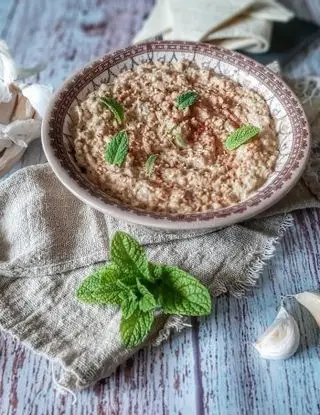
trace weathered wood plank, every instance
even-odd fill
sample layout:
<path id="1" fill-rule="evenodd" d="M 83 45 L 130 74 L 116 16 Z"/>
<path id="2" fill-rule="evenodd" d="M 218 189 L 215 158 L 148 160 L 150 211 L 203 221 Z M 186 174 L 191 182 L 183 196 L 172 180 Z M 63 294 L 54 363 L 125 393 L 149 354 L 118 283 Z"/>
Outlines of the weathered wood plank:
<path id="1" fill-rule="evenodd" d="M 274 319 L 283 295 L 310 289 L 317 289 L 320 285 L 319 260 L 320 256 L 320 215 L 317 211 L 297 213 L 294 227 L 289 230 L 275 257 L 271 261 L 258 284 L 258 288 L 253 290 L 247 298 L 239 299 L 222 297 L 218 299 L 214 318 L 208 318 L 200 327 L 200 345 L 202 378 L 204 382 L 205 397 L 204 401 L 205 413 L 232 414 L 238 413 L 263 414 L 314 414 L 319 413 L 320 362 L 319 357 L 319 330 L 310 314 L 296 304 L 293 299 L 285 300 L 288 309 L 297 319 L 301 333 L 301 344 L 299 352 L 287 361 L 265 361 L 259 358 L 251 344 Z"/>
<path id="2" fill-rule="evenodd" d="M 17 3 L 15 0 L 1 0 L 0 3 L 0 34 L 1 38 L 5 38 L 7 34 L 8 29 L 15 14 Z"/>
<path id="3" fill-rule="evenodd" d="M 135 358 L 124 365 L 111 377 L 84 391 L 77 393 L 77 403 L 72 406 L 72 395 L 58 395 L 52 380 L 51 365 L 46 359 L 40 357 L 14 341 L 7 335 L 3 335 L 0 339 L 0 346 L 3 353 L 0 360 L 0 393 L 1 401 L 0 408 L 4 413 L 17 414 L 21 413 L 36 414 L 38 409 L 40 414 L 50 413 L 57 414 L 66 413 L 74 414 L 111 413 L 127 415 L 132 413 L 147 414 L 160 414 L 183 413 L 188 409 L 191 413 L 195 413 L 194 362 L 191 331 L 186 331 L 180 336 L 157 348 L 141 351 Z"/>

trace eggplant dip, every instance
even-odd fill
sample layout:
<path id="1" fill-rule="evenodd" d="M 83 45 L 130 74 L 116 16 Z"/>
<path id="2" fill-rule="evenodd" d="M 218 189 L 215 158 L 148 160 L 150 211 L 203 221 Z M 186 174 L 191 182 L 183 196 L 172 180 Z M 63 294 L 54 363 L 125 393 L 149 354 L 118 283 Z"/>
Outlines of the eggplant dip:
<path id="1" fill-rule="evenodd" d="M 173 63 L 147 63 L 123 72 L 111 83 L 102 85 L 74 108 L 72 116 L 74 123 L 72 134 L 74 142 L 76 161 L 90 180 L 106 192 L 123 203 L 144 210 L 182 214 L 198 212 L 230 206 L 243 200 L 263 185 L 275 168 L 278 150 L 275 126 L 266 102 L 259 94 L 236 83 L 229 78 L 218 76 L 211 70 L 202 70 L 187 62 Z"/>

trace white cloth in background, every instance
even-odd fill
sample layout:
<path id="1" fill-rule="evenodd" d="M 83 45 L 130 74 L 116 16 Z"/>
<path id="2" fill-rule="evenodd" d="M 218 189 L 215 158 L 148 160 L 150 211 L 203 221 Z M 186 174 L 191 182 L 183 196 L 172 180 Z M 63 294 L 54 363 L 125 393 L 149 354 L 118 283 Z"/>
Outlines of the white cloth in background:
<path id="1" fill-rule="evenodd" d="M 272 28 L 272 21 L 286 22 L 293 17 L 293 13 L 275 1 L 270 0 L 157 0 L 155 7 L 134 39 L 133 43 L 151 39 L 161 35 L 164 40 L 184 40 L 209 42 L 232 49 L 243 49 L 255 53 L 261 53 L 269 50 Z"/>

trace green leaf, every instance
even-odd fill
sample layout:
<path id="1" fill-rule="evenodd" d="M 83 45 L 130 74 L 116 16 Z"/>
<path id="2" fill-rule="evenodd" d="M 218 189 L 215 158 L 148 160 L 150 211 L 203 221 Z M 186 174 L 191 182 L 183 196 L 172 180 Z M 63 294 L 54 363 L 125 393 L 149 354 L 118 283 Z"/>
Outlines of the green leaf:
<path id="1" fill-rule="evenodd" d="M 199 96 L 195 91 L 187 91 L 183 93 L 176 98 L 176 105 L 178 109 L 182 109 L 182 110 L 193 104 L 198 100 Z"/>
<path id="2" fill-rule="evenodd" d="M 254 137 L 260 133 L 260 129 L 254 126 L 249 124 L 250 125 L 244 125 L 239 128 L 235 130 L 229 135 L 224 143 L 225 148 L 229 150 L 234 150 L 246 143 Z"/>
<path id="3" fill-rule="evenodd" d="M 139 304 L 136 298 L 129 298 L 126 300 L 124 300 L 121 306 L 122 315 L 124 319 L 127 319 L 131 317 L 134 312 L 135 312 L 139 305 Z"/>
<path id="4" fill-rule="evenodd" d="M 153 309 L 157 308 L 157 304 L 153 296 L 152 297 L 146 296 L 139 301 L 139 309 L 142 311 L 146 311 L 144 312 L 155 310 Z"/>
<path id="5" fill-rule="evenodd" d="M 159 155 L 150 155 L 147 160 L 145 164 L 145 171 L 148 177 L 150 177 L 152 174 L 154 170 L 155 166 L 155 162 L 158 156 Z"/>
<path id="6" fill-rule="evenodd" d="M 157 307 L 157 303 L 154 297 L 150 291 L 137 279 L 137 287 L 142 297 L 139 302 L 139 306 L 140 310 L 145 311 L 153 310 Z"/>
<path id="7" fill-rule="evenodd" d="M 136 311 L 132 313 L 130 317 L 126 319 L 122 316 L 120 327 L 121 341 L 128 347 L 134 347 L 141 343 L 145 339 L 147 335 L 150 331 L 154 320 L 153 312 L 151 311 L 144 312 L 140 310 L 136 310 Z"/>
<path id="8" fill-rule="evenodd" d="M 79 287 L 76 292 L 76 298 L 82 302 L 91 303 L 95 303 L 96 301 L 96 292 L 101 285 L 101 278 L 100 271 L 102 270 L 98 270 L 83 281 Z"/>
<path id="9" fill-rule="evenodd" d="M 142 296 L 148 295 L 152 296 L 152 295 L 146 286 L 139 281 L 139 279 L 136 279 L 136 285 L 139 292 Z"/>
<path id="10" fill-rule="evenodd" d="M 119 296 L 120 297 L 122 298 L 122 301 L 126 301 L 130 299 L 135 300 L 137 300 L 137 298 L 135 294 L 134 293 L 132 288 L 135 287 L 135 283 L 130 286 L 127 285 L 127 284 L 120 280 L 119 279 L 116 283 L 116 284 L 121 290 L 121 292 Z"/>
<path id="11" fill-rule="evenodd" d="M 158 290 L 158 302 L 161 304 L 163 312 L 170 314 L 174 314 L 195 316 L 206 315 L 211 312 L 211 299 L 207 288 L 192 276 L 176 267 L 169 267 L 163 266 L 162 271 L 162 280 L 163 284 L 159 285 Z"/>
<path id="12" fill-rule="evenodd" d="M 149 279 L 150 275 L 147 257 L 144 248 L 133 238 L 125 232 L 117 231 L 113 237 L 111 244 L 111 260 L 125 273 L 129 273 L 137 277 Z"/>
<path id="13" fill-rule="evenodd" d="M 174 136 L 175 142 L 177 146 L 182 148 L 186 148 L 188 147 L 188 143 L 183 139 L 181 134 L 180 133 L 176 133 Z"/>
<path id="14" fill-rule="evenodd" d="M 120 125 L 123 122 L 124 118 L 124 110 L 121 104 L 117 101 L 115 99 L 106 97 L 107 98 L 104 98 L 100 99 L 100 102 L 112 112 L 115 118 Z"/>
<path id="15" fill-rule="evenodd" d="M 149 262 L 149 270 L 151 275 L 151 279 L 156 280 L 161 278 L 163 265 L 156 264 Z"/>
<path id="16" fill-rule="evenodd" d="M 128 280 L 130 281 L 126 280 L 124 281 L 119 279 L 119 280 L 116 281 L 116 283 L 123 291 L 127 291 L 127 292 L 131 291 L 131 287 L 129 286 L 128 285 L 128 281 L 131 286 L 136 283 L 133 281 L 135 280 Z"/>
<path id="17" fill-rule="evenodd" d="M 115 304 L 120 305 L 122 302 L 123 288 L 118 285 L 119 280 L 121 277 L 120 269 L 112 266 L 104 266 L 85 279 L 76 292 L 76 298 L 82 302 L 92 304 Z"/>
<path id="18" fill-rule="evenodd" d="M 116 165 L 121 166 L 125 160 L 129 149 L 129 142 L 128 137 L 126 131 L 122 130 L 112 137 L 110 142 L 107 144 L 105 152 L 105 160 L 112 165 Z"/>

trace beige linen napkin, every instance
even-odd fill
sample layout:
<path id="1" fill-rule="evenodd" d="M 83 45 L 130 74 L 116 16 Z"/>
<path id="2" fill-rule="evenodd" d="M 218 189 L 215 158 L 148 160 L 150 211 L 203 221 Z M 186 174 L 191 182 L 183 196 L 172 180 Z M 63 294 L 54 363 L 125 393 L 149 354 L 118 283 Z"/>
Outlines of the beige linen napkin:
<path id="1" fill-rule="evenodd" d="M 213 296 L 228 292 L 237 296 L 243 294 L 246 288 L 254 285 L 264 264 L 273 254 L 277 243 L 291 222 L 290 211 L 307 207 L 320 207 L 319 196 L 320 161 L 320 105 L 308 99 L 316 89 L 320 92 L 320 79 L 315 87 L 314 78 L 295 85 L 305 103 L 312 127 L 313 139 L 313 153 L 310 165 L 301 181 L 281 202 L 258 218 L 217 231 L 208 230 L 196 235 L 192 233 L 163 233 L 126 223 L 101 214 L 79 201 L 60 184 L 47 164 L 22 169 L 0 184 L 0 327 L 36 352 L 46 356 L 60 367 L 59 385 L 72 389 L 83 388 L 112 373 L 118 365 L 130 357 L 137 349 L 127 349 L 120 343 L 119 328 L 120 311 L 114 307 L 95 306 L 78 303 L 74 298 L 76 289 L 88 274 L 107 259 L 110 239 L 116 230 L 120 229 L 130 233 L 145 246 L 150 259 L 159 263 L 175 264 L 195 275 L 208 287 Z M 177 316 L 167 317 L 159 316 L 152 334 L 146 343 L 157 343 L 167 338 L 172 330 L 181 330 L 187 321 Z"/>
<path id="2" fill-rule="evenodd" d="M 270 0 L 157 0 L 155 7 L 132 43 L 136 43 L 162 35 L 163 39 L 199 41 L 211 42 L 232 49 L 244 49 L 253 53 L 261 53 L 269 50 L 272 30 L 272 21 L 286 22 L 293 17 L 293 13 L 275 1 Z"/>

